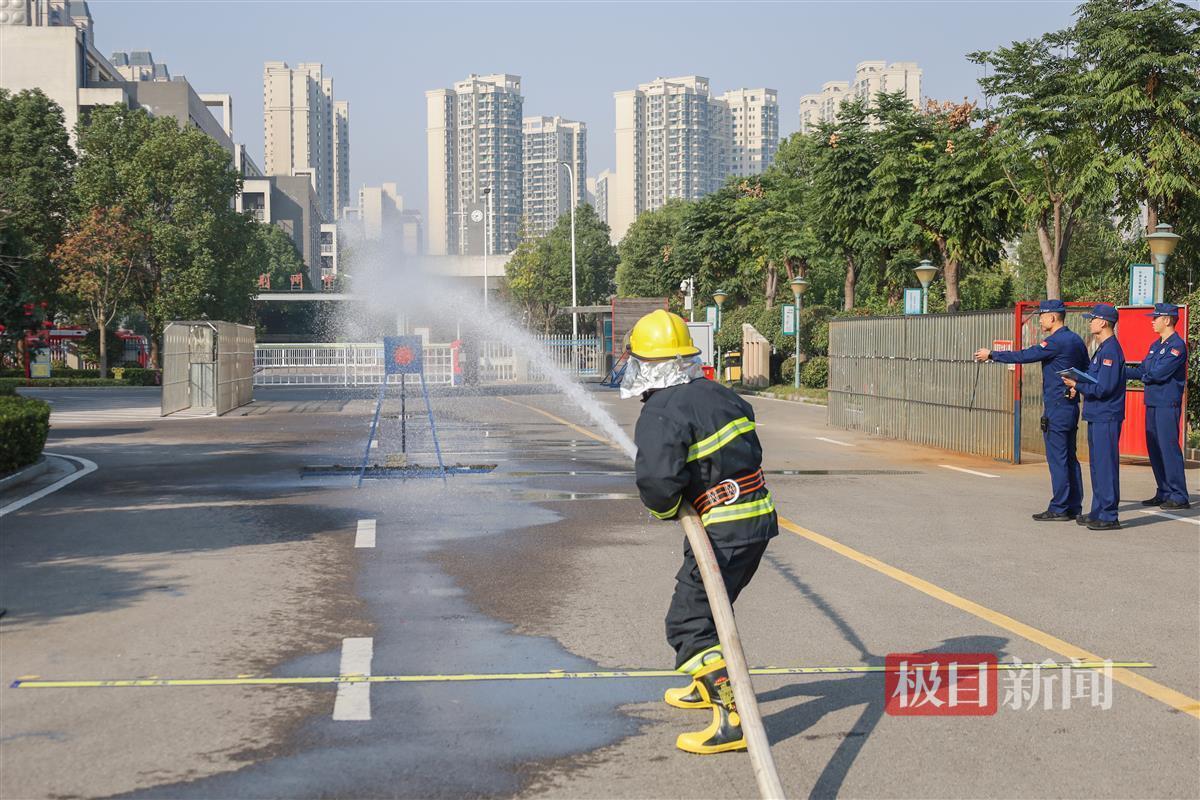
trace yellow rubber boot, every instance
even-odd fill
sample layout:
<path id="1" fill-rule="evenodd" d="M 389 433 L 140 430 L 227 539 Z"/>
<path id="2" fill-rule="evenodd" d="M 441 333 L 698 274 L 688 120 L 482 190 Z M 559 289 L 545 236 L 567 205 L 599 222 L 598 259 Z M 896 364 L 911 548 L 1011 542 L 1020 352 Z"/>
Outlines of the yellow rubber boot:
<path id="1" fill-rule="evenodd" d="M 725 663 L 722 659 L 706 665 L 695 677 L 695 683 L 701 694 L 712 706 L 712 718 L 710 724 L 701 731 L 680 734 L 677 739 L 677 747 L 686 752 L 698 754 L 712 754 L 746 749 L 747 745 L 742 729 Z"/>
<path id="2" fill-rule="evenodd" d="M 723 656 L 719 643 L 694 654 L 678 668 L 678 671 L 691 675 L 694 680 L 686 687 L 675 687 L 665 690 L 664 701 L 674 707 L 684 709 L 703 709 L 712 707 L 711 701 L 703 694 L 696 676 L 708 666 L 722 660 Z"/>
<path id="3" fill-rule="evenodd" d="M 683 687 L 673 687 L 666 690 L 664 694 L 664 700 L 667 704 L 680 709 L 701 709 L 708 708 L 712 705 L 701 692 L 700 685 L 694 680 L 690 685 Z"/>

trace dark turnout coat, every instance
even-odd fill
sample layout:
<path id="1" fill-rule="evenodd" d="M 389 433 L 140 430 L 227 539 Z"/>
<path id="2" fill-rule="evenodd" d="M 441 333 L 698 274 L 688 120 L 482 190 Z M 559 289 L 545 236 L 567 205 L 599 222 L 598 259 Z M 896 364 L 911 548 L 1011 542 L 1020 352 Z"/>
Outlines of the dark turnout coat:
<path id="1" fill-rule="evenodd" d="M 674 519 L 683 502 L 694 502 L 702 493 L 726 480 L 736 481 L 760 470 L 763 452 L 757 435 L 753 408 L 741 396 L 711 380 L 701 379 L 682 385 L 652 391 L 646 400 L 636 427 L 636 481 L 642 502 L 657 519 Z M 768 540 L 778 534 L 777 518 L 769 489 L 764 485 L 703 513 L 702 518 L 715 548 L 730 548 Z"/>

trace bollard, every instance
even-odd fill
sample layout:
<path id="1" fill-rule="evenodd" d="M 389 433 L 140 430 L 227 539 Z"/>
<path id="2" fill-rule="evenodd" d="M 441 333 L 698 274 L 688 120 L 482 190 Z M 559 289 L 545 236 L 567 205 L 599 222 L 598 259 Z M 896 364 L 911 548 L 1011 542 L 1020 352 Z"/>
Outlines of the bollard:
<path id="1" fill-rule="evenodd" d="M 732 607 L 710 540 L 696 511 L 686 502 L 681 505 L 679 516 L 699 568 L 710 605 L 733 688 L 736 702 L 760 794 L 766 800 L 783 800 L 784 794 L 773 759 L 734 619 Z"/>

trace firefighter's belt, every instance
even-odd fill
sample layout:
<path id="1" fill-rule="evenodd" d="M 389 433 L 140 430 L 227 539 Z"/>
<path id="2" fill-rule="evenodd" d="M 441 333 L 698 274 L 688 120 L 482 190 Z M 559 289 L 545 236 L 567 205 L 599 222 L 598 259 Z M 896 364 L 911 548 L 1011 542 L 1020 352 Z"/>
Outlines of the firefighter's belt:
<path id="1" fill-rule="evenodd" d="M 697 511 L 702 516 L 714 508 L 724 505 L 733 505 L 741 496 L 750 494 L 765 487 L 765 478 L 761 468 L 743 476 L 724 480 L 693 499 L 693 505 Z"/>

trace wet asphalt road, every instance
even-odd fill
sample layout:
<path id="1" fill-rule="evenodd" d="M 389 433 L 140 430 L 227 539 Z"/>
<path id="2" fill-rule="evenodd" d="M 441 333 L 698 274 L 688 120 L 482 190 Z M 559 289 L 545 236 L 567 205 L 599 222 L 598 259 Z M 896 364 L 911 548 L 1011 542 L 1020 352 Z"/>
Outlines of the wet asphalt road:
<path id="1" fill-rule="evenodd" d="M 745 755 L 699 758 L 674 751 L 674 735 L 702 721 L 657 701 L 670 681 L 648 679 L 372 684 L 369 721 L 334 720 L 334 686 L 12 690 L 12 679 L 337 675 L 343 638 L 372 638 L 372 675 L 660 668 L 670 665 L 661 624 L 683 538 L 676 526 L 650 521 L 633 498 L 629 463 L 617 450 L 533 411 L 536 407 L 586 427 L 585 417 L 552 394 L 433 398 L 448 462 L 497 464 L 491 474 L 416 481 L 370 481 L 357 492 L 345 478 L 302 478 L 304 465 L 358 463 L 371 404 L 359 394 L 263 389 L 242 417 L 162 421 L 130 411 L 154 401 L 147 393 L 56 391 L 51 450 L 95 460 L 99 470 L 0 522 L 0 680 L 0 797 L 481 797 L 754 797 L 754 782 Z M 1045 467 L 995 464 L 827 430 L 819 408 L 756 400 L 769 469 L 799 471 L 769 479 L 781 513 L 804 529 L 977 604 L 973 613 L 790 530 L 773 542 L 759 575 L 737 606 L 750 662 L 789 666 L 879 664 L 886 653 L 937 650 L 1061 660 L 1064 644 L 1113 658 L 1154 661 L 1146 676 L 1167 692 L 1116 684 L 1110 708 L 1003 709 L 984 718 L 901 718 L 883 714 L 884 682 L 877 676 L 792 676 L 755 679 L 781 774 L 789 795 L 872 797 L 1197 797 L 1200 724 L 1162 698 L 1200 696 L 1197 519 L 1177 520 L 1126 510 L 1127 531 L 1102 537 L 1071 525 L 1036 525 L 1027 515 L 1045 506 Z M 422 420 L 414 414 L 408 430 L 411 460 L 431 464 L 434 454 Z M 390 411 L 374 460 L 399 450 L 398 403 Z M 1127 496 L 1153 491 L 1147 468 L 1130 464 L 1121 475 Z M 354 548 L 356 524 L 376 519 L 376 547 Z M 628 430 L 638 408 L 604 396 Z"/>

